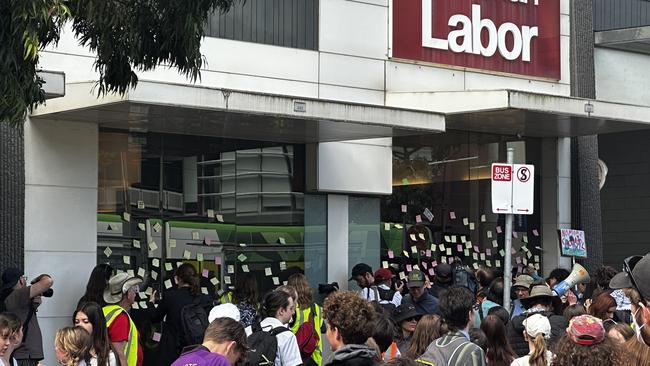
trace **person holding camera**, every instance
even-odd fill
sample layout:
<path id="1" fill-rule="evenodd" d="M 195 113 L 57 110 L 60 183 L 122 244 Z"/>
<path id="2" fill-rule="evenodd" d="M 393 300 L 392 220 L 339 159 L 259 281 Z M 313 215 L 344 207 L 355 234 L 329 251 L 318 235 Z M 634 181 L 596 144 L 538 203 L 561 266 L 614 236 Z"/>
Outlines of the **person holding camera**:
<path id="1" fill-rule="evenodd" d="M 42 336 L 36 313 L 38 308 L 42 302 L 42 296 L 51 297 L 53 294 L 52 286 L 54 281 L 49 275 L 43 274 L 34 279 L 29 286 L 27 283 L 27 278 L 19 268 L 7 268 L 2 274 L 2 287 L 0 290 L 0 298 L 6 311 L 12 312 L 18 316 L 23 325 L 23 340 L 21 345 L 14 351 L 13 356 L 16 360 L 19 366 L 36 366 L 44 357 L 43 353 Z"/>

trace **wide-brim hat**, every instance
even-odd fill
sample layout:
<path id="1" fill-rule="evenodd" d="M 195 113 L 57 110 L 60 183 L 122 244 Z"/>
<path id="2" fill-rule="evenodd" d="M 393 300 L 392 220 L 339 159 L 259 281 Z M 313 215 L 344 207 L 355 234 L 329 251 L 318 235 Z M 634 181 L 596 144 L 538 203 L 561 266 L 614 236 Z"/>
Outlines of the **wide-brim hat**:
<path id="1" fill-rule="evenodd" d="M 103 297 L 104 301 L 108 304 L 116 304 L 120 302 L 123 296 L 123 294 L 127 292 L 129 288 L 135 285 L 138 285 L 142 283 L 142 279 L 135 277 L 123 272 L 124 273 L 119 273 L 114 276 L 110 278 L 106 288 L 103 293 Z"/>
<path id="2" fill-rule="evenodd" d="M 407 319 L 415 317 L 419 317 L 422 315 L 417 310 L 414 305 L 406 303 L 408 304 L 403 304 L 397 307 L 393 312 L 393 317 L 396 323 L 398 324 Z"/>
<path id="3" fill-rule="evenodd" d="M 636 288 L 644 299 L 650 299 L 650 281 L 646 280 L 650 277 L 650 253 L 649 253 L 637 260 L 632 269 L 632 275 L 634 283 L 627 271 L 623 271 L 614 276 L 610 282 L 609 287 L 613 289 Z"/>
<path id="4" fill-rule="evenodd" d="M 520 300 L 523 307 L 527 309 L 531 308 L 534 304 L 544 299 L 549 299 L 553 306 L 556 314 L 561 314 L 562 304 L 561 299 L 553 293 L 553 291 L 545 284 L 539 284 L 537 285 L 533 285 L 530 290 L 530 296 L 523 298 Z"/>
<path id="5" fill-rule="evenodd" d="M 530 289 L 530 287 L 534 281 L 534 280 L 531 276 L 525 275 L 520 275 L 515 278 L 515 282 L 512 286 L 513 288 L 518 287 L 523 287 L 527 289 Z"/>

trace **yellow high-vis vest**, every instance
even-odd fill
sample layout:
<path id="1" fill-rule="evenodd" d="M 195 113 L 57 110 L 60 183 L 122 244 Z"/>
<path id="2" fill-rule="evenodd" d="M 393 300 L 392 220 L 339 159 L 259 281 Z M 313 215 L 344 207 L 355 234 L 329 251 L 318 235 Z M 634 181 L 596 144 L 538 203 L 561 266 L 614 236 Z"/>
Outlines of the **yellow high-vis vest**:
<path id="1" fill-rule="evenodd" d="M 127 315 L 129 322 L 129 335 L 124 350 L 127 361 L 127 365 L 122 366 L 136 366 L 137 362 L 139 342 L 138 341 L 138 331 L 134 323 L 126 310 L 117 305 L 108 305 L 102 308 L 107 324 L 108 329 L 114 320 L 123 312 Z"/>

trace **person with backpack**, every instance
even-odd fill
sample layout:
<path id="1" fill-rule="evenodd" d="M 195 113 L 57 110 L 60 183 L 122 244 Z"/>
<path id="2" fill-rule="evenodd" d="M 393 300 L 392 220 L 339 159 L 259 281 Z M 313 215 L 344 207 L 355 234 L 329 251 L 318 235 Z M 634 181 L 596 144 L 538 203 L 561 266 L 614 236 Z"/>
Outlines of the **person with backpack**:
<path id="1" fill-rule="evenodd" d="M 369 301 L 373 301 L 378 300 L 376 296 L 378 295 L 376 291 L 375 280 L 372 269 L 368 264 L 364 263 L 357 263 L 352 269 L 351 276 L 348 281 L 354 280 L 361 289 L 359 293 L 361 297 Z"/>
<path id="2" fill-rule="evenodd" d="M 375 298 L 378 303 L 391 312 L 398 306 L 401 304 L 402 298 L 401 291 L 404 285 L 401 282 L 400 286 L 395 289 L 391 288 L 392 279 L 394 275 L 388 268 L 381 268 L 374 272 L 374 277 L 376 286 L 375 288 L 377 292 Z"/>
<path id="3" fill-rule="evenodd" d="M 287 292 L 276 289 L 267 293 L 263 298 L 261 310 L 261 314 L 264 318 L 259 322 L 254 322 L 251 328 L 252 333 L 248 337 L 247 341 L 251 349 L 244 365 L 256 366 L 260 365 L 293 366 L 302 365 L 302 358 L 296 337 L 287 326 L 295 313 L 295 304 L 292 297 Z"/>
<path id="4" fill-rule="evenodd" d="M 232 366 L 238 363 L 239 360 L 245 359 L 249 350 L 244 329 L 241 323 L 230 318 L 224 317 L 214 319 L 207 328 L 201 345 L 187 347 L 178 359 L 171 364 L 173 366 Z"/>
<path id="5" fill-rule="evenodd" d="M 313 292 L 306 277 L 303 274 L 297 273 L 292 275 L 288 279 L 288 285 L 296 289 L 298 296 L 296 311 L 295 321 L 291 329 L 295 335 L 300 349 L 304 365 L 316 365 L 320 366 L 322 363 L 322 345 L 321 330 L 323 326 L 322 313 L 321 307 L 313 301 Z"/>
<path id="6" fill-rule="evenodd" d="M 426 278 L 423 272 L 419 270 L 414 270 L 408 274 L 408 281 L 409 293 L 402 300 L 402 305 L 409 304 L 413 305 L 420 315 L 431 314 L 439 314 L 438 303 L 438 299 L 431 295 L 426 288 Z"/>
<path id="7" fill-rule="evenodd" d="M 151 309 L 150 318 L 152 323 L 157 323 L 164 319 L 160 344 L 159 364 L 169 365 L 178 358 L 184 347 L 201 343 L 205 330 L 208 325 L 208 313 L 211 306 L 210 299 L 201 294 L 199 286 L 199 277 L 193 265 L 189 263 L 183 263 L 176 271 L 174 275 L 174 281 L 178 287 L 165 291 L 157 307 Z M 151 301 L 155 303 L 155 293 L 151 297 Z"/>

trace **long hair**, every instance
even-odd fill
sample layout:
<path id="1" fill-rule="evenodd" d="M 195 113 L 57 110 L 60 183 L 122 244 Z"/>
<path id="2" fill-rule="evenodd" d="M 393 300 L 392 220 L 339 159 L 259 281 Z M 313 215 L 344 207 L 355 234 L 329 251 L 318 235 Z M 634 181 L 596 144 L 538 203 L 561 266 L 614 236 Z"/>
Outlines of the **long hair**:
<path id="1" fill-rule="evenodd" d="M 297 273 L 292 275 L 288 279 L 288 285 L 296 289 L 298 295 L 298 299 L 297 301 L 301 309 L 305 309 L 310 307 L 313 303 L 313 291 L 309 284 L 306 277 L 302 273 Z"/>
<path id="2" fill-rule="evenodd" d="M 527 337 L 531 338 L 534 346 L 534 352 L 530 355 L 529 360 L 529 366 L 545 366 L 548 364 L 547 355 L 547 347 L 545 338 L 543 333 L 539 333 L 533 338 L 526 334 Z"/>
<path id="3" fill-rule="evenodd" d="M 618 348 L 623 350 L 626 358 L 625 363 L 629 365 L 646 366 L 650 365 L 650 348 L 644 344 L 640 342 L 634 337 L 628 340 L 621 346 Z"/>
<path id="4" fill-rule="evenodd" d="M 200 294 L 200 281 L 196 270 L 192 264 L 188 263 L 185 263 L 178 267 L 175 273 L 175 276 L 184 283 L 188 285 L 192 294 L 192 295 L 196 296 Z"/>
<path id="5" fill-rule="evenodd" d="M 109 356 L 112 349 L 112 344 L 109 338 L 105 318 L 101 307 L 96 303 L 92 302 L 88 302 L 81 305 L 73 314 L 73 322 L 74 322 L 78 313 L 80 312 L 86 315 L 93 329 L 91 336 L 92 340 L 92 348 L 96 355 L 98 363 L 96 364 L 99 366 L 109 366 Z"/>
<path id="6" fill-rule="evenodd" d="M 95 302 L 102 306 L 106 305 L 103 298 L 103 293 L 109 280 L 113 274 L 113 268 L 108 263 L 101 263 L 94 267 L 92 271 L 86 286 L 86 292 L 79 301 L 78 306 L 86 302 Z"/>
<path id="7" fill-rule="evenodd" d="M 89 362 L 91 345 L 92 345 L 91 336 L 83 329 L 79 327 L 66 327 L 57 331 L 55 337 L 55 346 L 67 354 L 69 360 L 64 364 L 67 366 L 78 366 L 82 361 Z"/>
<path id="8" fill-rule="evenodd" d="M 606 337 L 602 343 L 594 345 L 581 345 L 576 343 L 566 334 L 559 339 L 554 348 L 555 358 L 553 362 L 553 366 L 595 365 L 602 366 L 621 366 L 627 364 L 624 359 L 625 355 L 613 342 Z"/>
<path id="9" fill-rule="evenodd" d="M 589 308 L 589 314 L 602 320 L 607 320 L 607 313 L 610 308 L 616 307 L 616 302 L 612 296 L 608 292 L 604 292 L 598 295 Z"/>
<path id="10" fill-rule="evenodd" d="M 487 340 L 487 348 L 486 357 L 490 366 L 509 366 L 516 357 L 516 355 L 512 349 L 506 336 L 506 328 L 500 318 L 495 315 L 489 315 L 484 318 L 481 324 L 481 330 L 485 333 Z"/>
<path id="11" fill-rule="evenodd" d="M 258 285 L 256 279 L 252 274 L 248 273 L 244 273 L 237 276 L 235 284 L 235 288 L 233 292 L 233 303 L 238 304 L 244 302 L 248 303 L 256 308 L 257 308 L 259 304 L 259 300 Z"/>
<path id="12" fill-rule="evenodd" d="M 409 346 L 405 354 L 408 357 L 412 359 L 416 359 L 422 355 L 430 344 L 436 339 L 448 332 L 447 326 L 441 317 L 437 315 L 433 315 L 429 314 L 422 317 L 418 323 L 414 332 Z"/>

